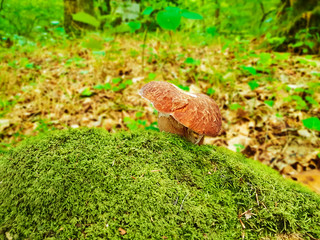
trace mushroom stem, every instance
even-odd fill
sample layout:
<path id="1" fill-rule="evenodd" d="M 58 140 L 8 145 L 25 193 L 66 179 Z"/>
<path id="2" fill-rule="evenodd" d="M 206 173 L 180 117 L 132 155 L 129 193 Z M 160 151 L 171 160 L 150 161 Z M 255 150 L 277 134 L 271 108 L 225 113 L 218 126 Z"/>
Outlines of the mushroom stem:
<path id="1" fill-rule="evenodd" d="M 169 114 L 167 114 L 159 112 L 158 119 L 158 126 L 160 131 L 163 131 L 171 133 L 176 134 L 185 138 L 192 143 L 200 145 L 203 144 L 204 136 L 196 133 L 190 129 L 181 124 L 177 121 Z"/>

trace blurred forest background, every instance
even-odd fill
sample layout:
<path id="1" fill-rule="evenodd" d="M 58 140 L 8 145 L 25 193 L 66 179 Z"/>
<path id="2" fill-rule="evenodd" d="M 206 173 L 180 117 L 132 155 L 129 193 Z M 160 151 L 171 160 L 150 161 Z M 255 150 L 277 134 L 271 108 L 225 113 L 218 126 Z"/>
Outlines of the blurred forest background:
<path id="1" fill-rule="evenodd" d="M 192 92 L 202 92 L 212 97 L 219 104 L 223 117 L 223 129 L 217 138 L 206 138 L 205 143 L 225 146 L 272 167 L 284 175 L 309 185 L 314 190 L 320 192 L 320 59 L 320 2 L 316 0 L 178 0 L 166 1 L 56 0 L 0 0 L 0 152 L 7 151 L 28 136 L 57 129 L 86 127 L 100 127 L 112 131 L 141 128 L 157 130 L 157 112 L 138 95 L 138 90 L 149 81 L 159 80 L 172 82 L 184 90 Z"/>

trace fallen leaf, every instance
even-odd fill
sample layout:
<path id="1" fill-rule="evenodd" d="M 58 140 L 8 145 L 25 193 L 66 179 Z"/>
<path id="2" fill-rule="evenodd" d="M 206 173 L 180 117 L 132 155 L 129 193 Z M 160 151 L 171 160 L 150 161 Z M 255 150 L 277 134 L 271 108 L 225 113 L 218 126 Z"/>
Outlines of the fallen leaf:
<path id="1" fill-rule="evenodd" d="M 310 188 L 319 194 L 320 194 L 320 170 L 316 169 L 308 171 L 304 172 L 303 172 L 293 175 L 293 177 L 297 179 L 297 181 L 302 183 Z"/>
<path id="2" fill-rule="evenodd" d="M 120 228 L 118 229 L 121 235 L 125 235 L 127 233 L 124 229 Z"/>

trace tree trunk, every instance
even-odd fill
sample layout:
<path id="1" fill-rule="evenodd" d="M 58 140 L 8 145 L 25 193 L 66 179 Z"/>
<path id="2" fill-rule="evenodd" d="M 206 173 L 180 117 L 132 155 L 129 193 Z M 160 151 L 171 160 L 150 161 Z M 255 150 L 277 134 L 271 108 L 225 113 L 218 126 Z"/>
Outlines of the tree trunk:
<path id="1" fill-rule="evenodd" d="M 83 29 L 90 29 L 91 27 L 90 25 L 83 23 L 78 22 L 73 20 L 72 15 L 73 14 L 77 13 L 82 11 L 94 16 L 94 9 L 93 0 L 64 0 L 64 25 L 66 33 L 70 35 L 76 35 L 76 36 L 80 35 Z"/>
<path id="2" fill-rule="evenodd" d="M 294 47 L 294 52 L 300 53 L 302 49 L 304 53 L 319 53 L 320 49 L 320 45 L 319 41 L 317 37 L 320 33 L 320 0 L 281 0 L 281 5 L 278 10 L 277 16 L 279 29 L 277 31 L 277 35 L 286 37 L 286 41 L 279 47 L 284 50 L 288 50 L 288 46 L 294 46 L 298 41 L 299 43 L 303 42 L 304 44 L 299 44 L 299 47 Z"/>

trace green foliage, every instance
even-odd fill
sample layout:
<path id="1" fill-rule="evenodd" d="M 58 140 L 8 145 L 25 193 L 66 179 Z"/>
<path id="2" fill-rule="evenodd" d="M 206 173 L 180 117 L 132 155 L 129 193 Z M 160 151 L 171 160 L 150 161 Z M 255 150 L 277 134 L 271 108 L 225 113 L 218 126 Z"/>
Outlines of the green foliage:
<path id="1" fill-rule="evenodd" d="M 137 21 L 130 21 L 128 24 L 128 25 L 130 28 L 132 33 L 133 33 L 141 28 L 141 23 Z"/>
<path id="2" fill-rule="evenodd" d="M 110 82 L 103 84 L 98 84 L 93 87 L 94 89 L 101 90 L 110 90 L 114 92 L 120 92 L 133 83 L 132 80 L 125 80 L 121 78 L 115 78 L 109 83 Z"/>
<path id="3" fill-rule="evenodd" d="M 210 96 L 212 96 L 216 91 L 212 88 L 208 88 L 206 94 Z"/>
<path id="4" fill-rule="evenodd" d="M 86 88 L 81 92 L 81 96 L 84 97 L 89 97 L 93 95 L 93 93 L 88 86 L 87 88 Z"/>
<path id="5" fill-rule="evenodd" d="M 274 103 L 274 100 L 265 100 L 264 103 L 269 106 L 272 107 L 273 107 Z"/>
<path id="6" fill-rule="evenodd" d="M 244 150 L 245 146 L 241 144 L 234 144 L 234 145 L 236 148 L 236 152 L 242 152 L 240 151 Z"/>
<path id="7" fill-rule="evenodd" d="M 312 117 L 302 120 L 303 125 L 307 128 L 313 130 L 315 130 L 320 131 L 320 119 L 316 117 Z"/>
<path id="8" fill-rule="evenodd" d="M 166 30 L 175 30 L 179 27 L 181 20 L 181 15 L 179 12 L 179 10 L 174 11 L 172 8 L 168 8 L 172 10 L 160 11 L 157 15 L 157 19 L 156 17 L 157 22 L 160 26 L 162 28 Z"/>
<path id="9" fill-rule="evenodd" d="M 230 110 L 246 109 L 243 107 L 245 106 L 243 106 L 238 103 L 233 103 L 229 106 Z"/>
<path id="10" fill-rule="evenodd" d="M 19 0 L 3 0 L 1 6 L 2 8 L 0 12 L 0 42 L 2 37 L 13 40 L 18 42 L 25 41 L 21 36 L 26 36 L 31 38 L 51 40 L 54 35 L 55 38 L 61 36 L 61 25 L 56 23 L 63 23 L 63 1 L 53 1 L 39 0 L 35 1 Z"/>
<path id="11" fill-rule="evenodd" d="M 97 28 L 98 26 L 99 28 L 100 23 L 96 18 L 87 13 L 83 12 L 77 12 L 76 14 L 72 14 L 72 16 L 73 20 L 83 23 L 88 24 Z"/>
<path id="12" fill-rule="evenodd" d="M 186 60 L 184 62 L 184 63 L 194 65 L 200 65 L 200 60 L 195 59 L 190 57 L 186 58 Z"/>
<path id="13" fill-rule="evenodd" d="M 256 80 L 251 80 L 253 81 L 249 81 L 248 84 L 250 88 L 252 91 L 259 87 L 260 86 Z"/>
<path id="14" fill-rule="evenodd" d="M 166 30 L 171 30 L 173 31 L 177 29 L 180 25 L 181 21 L 181 17 L 183 17 L 189 19 L 203 19 L 201 15 L 200 14 L 181 9 L 177 7 L 166 7 L 165 10 L 158 12 L 156 19 L 160 27 Z"/>
<path id="15" fill-rule="evenodd" d="M 150 6 L 146 8 L 142 13 L 144 15 L 150 15 L 153 11 L 154 9 Z"/>
<path id="16" fill-rule="evenodd" d="M 247 72 L 250 73 L 250 74 L 255 76 L 256 74 L 257 76 L 257 72 L 256 68 L 249 66 L 240 66 L 241 69 L 245 71 L 243 72 Z"/>
<path id="17" fill-rule="evenodd" d="M 0 157 L 0 237 L 16 239 L 96 239 L 103 238 L 122 239 L 160 239 L 165 237 L 171 239 L 202 239 L 204 234 L 210 239 L 240 239 L 244 233 L 247 239 L 276 238 L 276 234 L 287 234 L 291 233 L 316 239 L 320 238 L 320 197 L 309 190 L 291 181 L 283 179 L 279 174 L 266 166 L 223 148 L 194 145 L 175 135 L 150 131 L 121 132 L 112 134 L 100 129 L 82 129 L 80 130 L 59 131 L 29 139 L 16 148 L 11 150 Z M 127 233 L 121 237 L 118 228 L 124 229 Z M 250 213 L 247 217 L 240 215 L 250 209 Z M 245 230 L 241 225 L 239 219 L 245 226 Z"/>

